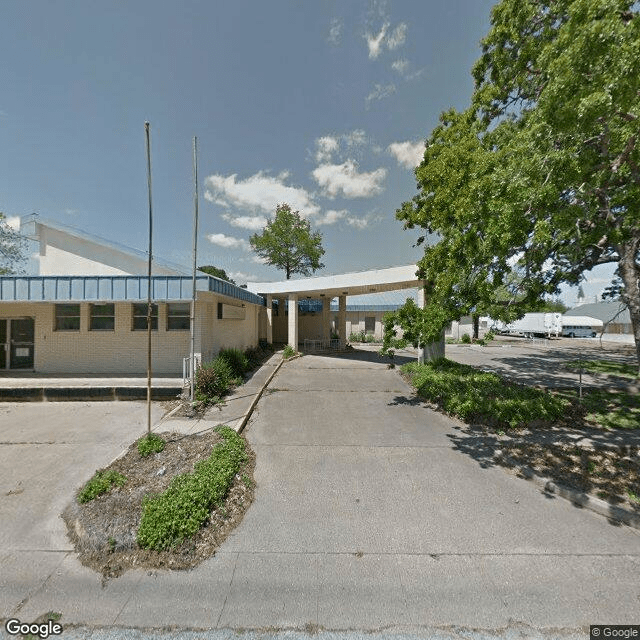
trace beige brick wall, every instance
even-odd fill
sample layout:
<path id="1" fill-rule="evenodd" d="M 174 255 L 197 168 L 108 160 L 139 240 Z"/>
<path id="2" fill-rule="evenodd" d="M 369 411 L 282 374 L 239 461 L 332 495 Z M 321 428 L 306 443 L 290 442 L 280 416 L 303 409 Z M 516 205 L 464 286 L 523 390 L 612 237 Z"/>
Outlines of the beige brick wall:
<path id="1" fill-rule="evenodd" d="M 0 303 L 0 318 L 33 317 L 35 321 L 35 344 L 34 367 L 37 373 L 82 373 L 145 374 L 147 365 L 147 331 L 132 331 L 132 306 L 130 302 L 115 302 L 115 329 L 111 331 L 89 331 L 90 303 L 80 303 L 81 316 L 80 331 L 55 331 L 55 303 Z M 217 301 L 240 305 L 241 301 L 207 292 L 199 292 L 196 320 L 196 353 L 202 353 L 205 359 L 212 359 L 222 347 L 246 348 L 258 344 L 259 314 L 264 311 L 263 307 L 245 302 L 246 316 L 244 320 L 217 320 Z M 152 367 L 154 375 L 182 376 L 182 359 L 190 354 L 190 330 L 167 331 L 167 303 L 159 302 L 158 330 L 152 332 Z"/>

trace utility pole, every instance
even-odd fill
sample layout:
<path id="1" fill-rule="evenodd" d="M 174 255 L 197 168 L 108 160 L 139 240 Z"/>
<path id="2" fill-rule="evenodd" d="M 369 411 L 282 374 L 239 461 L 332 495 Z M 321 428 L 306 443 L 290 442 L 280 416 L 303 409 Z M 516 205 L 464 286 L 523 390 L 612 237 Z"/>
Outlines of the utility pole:
<path id="1" fill-rule="evenodd" d="M 152 299 L 152 193 L 151 170 L 150 139 L 150 124 L 146 120 L 145 128 L 147 163 L 148 200 L 149 206 L 149 239 L 148 262 L 148 295 L 147 318 L 147 431 L 148 437 L 151 433 L 151 386 L 152 364 L 151 339 Z"/>
<path id="2" fill-rule="evenodd" d="M 193 165 L 194 187 L 194 221 L 193 244 L 193 265 L 192 288 L 191 316 L 190 320 L 191 338 L 191 347 L 190 360 L 191 364 L 190 387 L 190 398 L 192 403 L 195 399 L 195 380 L 196 370 L 195 347 L 196 285 L 197 255 L 198 215 L 198 183 L 197 160 L 197 137 L 193 137 Z"/>

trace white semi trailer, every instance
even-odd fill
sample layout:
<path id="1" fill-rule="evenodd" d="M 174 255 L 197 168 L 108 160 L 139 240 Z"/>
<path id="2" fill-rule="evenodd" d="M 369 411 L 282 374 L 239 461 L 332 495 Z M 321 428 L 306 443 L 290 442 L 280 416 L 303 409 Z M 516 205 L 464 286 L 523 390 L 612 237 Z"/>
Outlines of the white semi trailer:
<path id="1" fill-rule="evenodd" d="M 524 317 L 511 323 L 507 324 L 499 322 L 495 323 L 495 328 L 501 333 L 520 335 L 527 337 L 551 337 L 552 335 L 556 337 L 562 335 L 562 314 L 558 313 L 526 313 Z"/>

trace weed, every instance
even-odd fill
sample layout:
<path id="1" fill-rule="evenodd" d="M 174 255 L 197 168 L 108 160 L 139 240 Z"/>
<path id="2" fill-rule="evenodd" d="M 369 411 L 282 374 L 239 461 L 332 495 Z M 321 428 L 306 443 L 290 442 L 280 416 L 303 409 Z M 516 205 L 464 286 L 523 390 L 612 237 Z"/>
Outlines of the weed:
<path id="1" fill-rule="evenodd" d="M 471 342 L 471 338 L 469 334 L 467 333 L 465 333 L 461 338 L 461 343 L 466 344 L 470 344 Z"/>
<path id="2" fill-rule="evenodd" d="M 288 359 L 296 355 L 296 352 L 291 345 L 286 345 L 283 351 L 283 359 Z"/>
<path id="3" fill-rule="evenodd" d="M 91 479 L 87 482 L 79 493 L 77 498 L 79 503 L 86 503 L 107 492 L 114 486 L 123 486 L 126 481 L 126 477 L 119 473 L 113 470 L 107 471 L 97 471 Z"/>
<path id="4" fill-rule="evenodd" d="M 252 484 L 253 484 L 252 481 L 247 474 L 242 474 L 241 479 L 247 488 L 251 488 Z"/>
<path id="5" fill-rule="evenodd" d="M 111 537 L 109 537 L 108 540 L 109 549 L 111 552 L 115 552 L 116 542 L 115 538 Z"/>
<path id="6" fill-rule="evenodd" d="M 165 446 L 165 442 L 161 437 L 153 433 L 144 436 L 138 440 L 137 445 L 138 451 L 142 458 L 154 453 L 158 453 L 164 450 Z"/>
<path id="7" fill-rule="evenodd" d="M 633 502 L 640 503 L 640 496 L 635 493 L 635 492 L 631 490 L 627 490 L 627 494 L 629 498 L 630 501 Z"/>

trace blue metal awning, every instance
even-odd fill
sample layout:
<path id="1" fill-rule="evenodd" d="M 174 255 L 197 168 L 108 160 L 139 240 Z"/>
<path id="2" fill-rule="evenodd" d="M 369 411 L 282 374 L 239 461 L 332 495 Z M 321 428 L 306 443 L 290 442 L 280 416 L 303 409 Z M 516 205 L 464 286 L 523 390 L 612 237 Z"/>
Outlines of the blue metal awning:
<path id="1" fill-rule="evenodd" d="M 148 299 L 148 276 L 128 275 L 124 276 L 0 276 L 0 301 L 8 302 L 109 301 L 143 301 Z M 191 276 L 163 276 L 151 277 L 152 299 L 156 301 L 191 301 L 193 281 Z M 201 291 L 209 291 L 240 300 L 264 306 L 265 300 L 260 296 L 226 281 L 208 275 L 198 275 L 196 279 L 196 290 Z"/>

